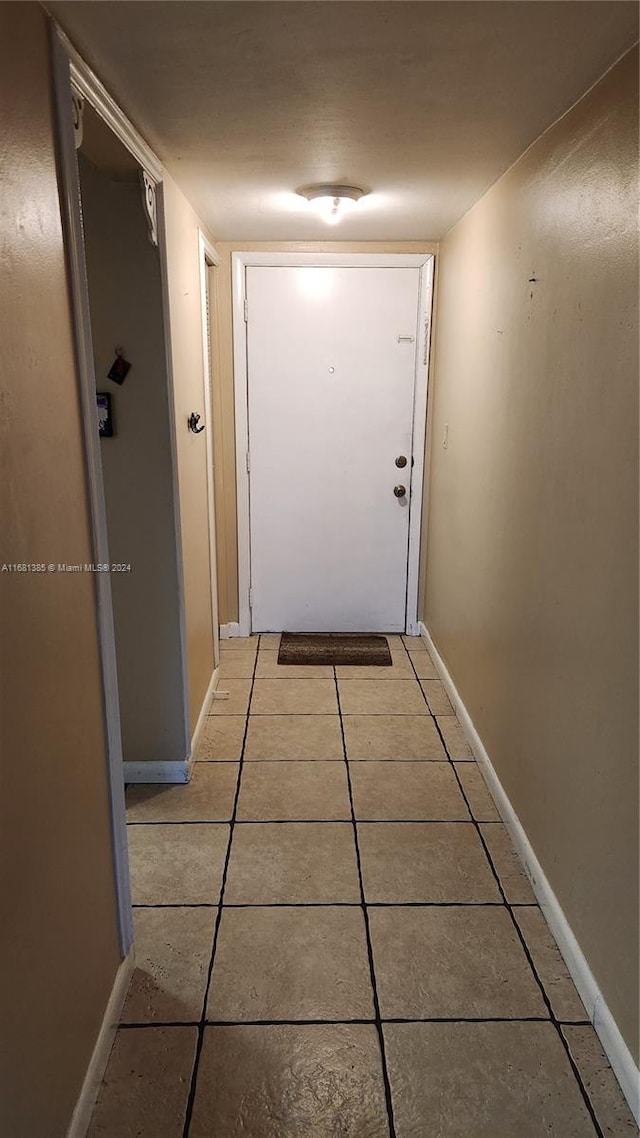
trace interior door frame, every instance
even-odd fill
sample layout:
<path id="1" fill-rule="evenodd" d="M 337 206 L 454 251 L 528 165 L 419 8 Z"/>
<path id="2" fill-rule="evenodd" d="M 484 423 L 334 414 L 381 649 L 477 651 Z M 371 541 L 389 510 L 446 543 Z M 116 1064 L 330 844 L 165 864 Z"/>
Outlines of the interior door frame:
<path id="1" fill-rule="evenodd" d="M 415 267 L 419 269 L 419 295 L 416 324 L 412 442 L 414 463 L 411 473 L 406 620 L 405 631 L 411 635 L 419 635 L 418 601 L 421 530 L 425 472 L 425 445 L 427 434 L 427 406 L 435 256 L 433 252 L 413 253 L 292 253 L 232 252 L 232 294 L 237 506 L 238 546 L 239 634 L 247 637 L 251 632 L 251 608 L 250 603 L 251 569 L 248 393 L 246 270 L 250 267 L 354 267 L 387 268 Z"/>
<path id="2" fill-rule="evenodd" d="M 214 323 L 215 290 L 211 289 L 211 280 L 206 280 L 210 271 L 219 267 L 222 259 L 202 230 L 198 228 L 199 265 L 200 275 L 202 336 L 204 363 L 203 373 L 204 379 L 205 441 L 206 453 L 211 594 L 212 631 L 214 650 L 214 688 L 217 682 L 217 672 L 220 662 L 217 557 L 216 538 L 216 524 L 214 488 L 213 409 L 212 387 L 211 340 L 213 324 L 217 325 L 217 318 Z M 209 299 L 209 318 L 207 314 L 207 295 Z"/>
<path id="3" fill-rule="evenodd" d="M 143 168 L 154 190 L 157 215 L 157 241 L 160 257 L 171 456 L 181 661 L 184 765 L 189 761 L 191 745 L 189 727 L 184 580 L 177 467 L 177 450 L 167 272 L 167 256 L 162 187 L 165 168 L 58 26 L 53 21 L 50 26 L 63 232 L 69 273 L 77 365 L 82 411 L 88 499 L 91 519 L 94 563 L 110 563 L 100 442 L 96 428 L 95 393 L 96 388 L 78 170 L 74 132 L 72 95 L 88 101 Z M 122 957 L 126 956 L 134 940 L 124 790 L 124 775 L 111 584 L 109 573 L 96 573 L 95 578 L 98 636 L 101 667 L 111 821 L 112 847 L 116 893 L 119 941 Z"/>

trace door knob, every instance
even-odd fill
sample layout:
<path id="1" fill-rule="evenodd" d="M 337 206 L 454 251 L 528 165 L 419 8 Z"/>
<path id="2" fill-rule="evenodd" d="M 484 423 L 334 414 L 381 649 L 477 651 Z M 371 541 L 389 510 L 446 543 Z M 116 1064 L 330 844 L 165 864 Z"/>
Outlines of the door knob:
<path id="1" fill-rule="evenodd" d="M 397 498 L 401 498 L 406 496 L 406 487 L 402 485 L 396 485 L 394 488 L 394 494 Z"/>
<path id="2" fill-rule="evenodd" d="M 407 463 L 407 458 L 403 455 L 399 455 L 395 460 L 395 464 L 398 468 L 402 468 L 406 467 Z"/>

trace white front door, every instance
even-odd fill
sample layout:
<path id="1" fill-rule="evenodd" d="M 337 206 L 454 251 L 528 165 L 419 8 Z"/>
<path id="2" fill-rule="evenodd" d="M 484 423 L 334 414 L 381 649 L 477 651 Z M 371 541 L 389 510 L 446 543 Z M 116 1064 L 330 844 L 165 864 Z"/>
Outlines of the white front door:
<path id="1" fill-rule="evenodd" d="M 420 274 L 418 268 L 286 267 L 247 267 L 246 274 L 252 631 L 401 631 L 405 629 L 416 341 Z"/>

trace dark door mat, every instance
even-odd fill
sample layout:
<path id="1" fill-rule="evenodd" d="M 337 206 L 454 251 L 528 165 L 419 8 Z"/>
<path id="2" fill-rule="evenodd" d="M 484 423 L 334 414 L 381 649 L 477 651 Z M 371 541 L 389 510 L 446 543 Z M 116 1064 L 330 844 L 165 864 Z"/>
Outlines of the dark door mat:
<path id="1" fill-rule="evenodd" d="M 281 637 L 278 659 L 278 665 L 348 665 L 371 666 L 392 666 L 392 658 L 386 637 L 382 635 L 338 634 L 305 634 L 284 632 Z"/>

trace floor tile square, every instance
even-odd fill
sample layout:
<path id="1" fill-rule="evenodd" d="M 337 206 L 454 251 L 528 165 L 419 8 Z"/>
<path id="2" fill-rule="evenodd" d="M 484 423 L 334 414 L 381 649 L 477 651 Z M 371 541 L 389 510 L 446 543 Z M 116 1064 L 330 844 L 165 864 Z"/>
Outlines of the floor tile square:
<path id="1" fill-rule="evenodd" d="M 263 763 L 247 763 L 243 769 L 237 817 L 240 821 L 351 820 L 351 812 L 345 764 L 336 762 L 315 761 L 291 761 Z"/>
<path id="2" fill-rule="evenodd" d="M 442 682 L 438 679 L 421 679 L 421 685 L 431 714 L 435 716 L 445 716 L 454 715 L 454 711 Z"/>
<path id="3" fill-rule="evenodd" d="M 464 762 L 456 765 L 456 770 L 461 782 L 473 816 L 477 821 L 492 822 L 501 822 L 500 816 L 478 765 L 474 763 Z"/>
<path id="4" fill-rule="evenodd" d="M 585 1021 L 588 1016 L 541 910 L 536 905 L 514 909 L 514 915 L 529 950 L 535 967 L 556 1018 L 562 1021 Z"/>
<path id="5" fill-rule="evenodd" d="M 238 678 L 236 679 L 228 679 L 218 685 L 217 692 L 229 694 L 214 696 L 212 701 L 209 714 L 215 716 L 246 715 L 248 710 L 252 680 Z"/>
<path id="6" fill-rule="evenodd" d="M 363 914 L 359 907 L 296 907 L 292 908 L 224 908 L 221 920 L 207 1011 L 207 1019 L 232 1021 L 374 1018 L 374 1009 Z"/>
<path id="7" fill-rule="evenodd" d="M 343 719 L 347 756 L 351 761 L 368 760 L 445 760 L 447 756 L 436 729 L 433 719 L 428 715 L 367 715 L 363 716 L 345 715 Z"/>
<path id="8" fill-rule="evenodd" d="M 345 823 L 310 823 L 248 824 L 235 827 L 225 894 L 225 904 L 294 904 L 359 902 L 360 896 L 352 825 Z"/>
<path id="9" fill-rule="evenodd" d="M 221 653 L 232 651 L 257 651 L 260 638 L 256 635 L 247 637 L 228 637 L 220 640 L 220 647 Z"/>
<path id="10" fill-rule="evenodd" d="M 255 680 L 251 708 L 252 715 L 265 714 L 291 715 L 296 714 L 337 714 L 338 710 L 335 683 L 333 679 L 286 679 L 259 679 Z"/>
<path id="11" fill-rule="evenodd" d="M 188 1096 L 197 1040 L 197 1029 L 193 1027 L 144 1027 L 119 1030 L 116 1036 L 88 1132 L 88 1138 L 182 1138 Z"/>
<path id="12" fill-rule="evenodd" d="M 245 731 L 245 718 L 238 716 L 209 715 L 206 719 L 196 752 L 196 761 L 232 761 L 240 759 Z"/>
<path id="13" fill-rule="evenodd" d="M 121 1018 L 126 1023 L 189 1021 L 199 1020 L 201 1016 L 212 949 L 216 912 L 216 908 L 134 908 L 135 969 Z"/>
<path id="14" fill-rule="evenodd" d="M 232 651 L 222 654 L 219 675 L 219 686 L 224 686 L 224 682 L 228 679 L 233 678 L 252 678 L 254 674 L 254 670 L 256 666 L 256 653 L 252 651 Z"/>
<path id="15" fill-rule="evenodd" d="M 299 679 L 329 679 L 333 681 L 333 667 L 329 665 L 278 665 L 278 651 L 265 651 L 261 649 L 258 655 L 256 678 Z"/>
<path id="16" fill-rule="evenodd" d="M 385 680 L 353 680 L 339 679 L 338 684 L 341 708 L 343 715 L 399 715 L 404 714 L 417 716 L 428 715 L 428 708 L 419 686 L 415 680 L 405 680 L 399 679 L 392 682 Z"/>
<path id="17" fill-rule="evenodd" d="M 260 635 L 260 650 L 266 649 L 267 650 L 273 650 L 278 651 L 280 646 L 281 637 L 281 633 L 264 633 Z"/>
<path id="18" fill-rule="evenodd" d="M 478 1018 L 547 1016 L 546 1006 L 508 912 L 503 906 L 372 907 L 369 914 L 376 980 L 382 1018 Z"/>
<path id="19" fill-rule="evenodd" d="M 476 903 L 500 902 L 500 894 L 474 826 L 470 823 L 357 823 L 364 891 L 367 902 L 397 904 L 419 902 Z"/>
<path id="20" fill-rule="evenodd" d="M 413 653 L 426 651 L 426 646 L 424 640 L 420 635 L 416 636 L 412 636 L 407 634 L 402 634 L 402 640 L 406 649 L 409 653 Z"/>
<path id="21" fill-rule="evenodd" d="M 507 900 L 511 904 L 524 904 L 535 903 L 535 896 L 523 867 L 512 843 L 506 827 L 501 823 L 480 824 L 480 829 Z"/>
<path id="22" fill-rule="evenodd" d="M 352 1024 L 282 1025 L 265 1026 L 206 1027 L 189 1138 L 286 1138 L 388 1138 L 388 1125 L 378 1037 L 373 1025 Z"/>
<path id="23" fill-rule="evenodd" d="M 430 1023 L 385 1025 L 384 1031 L 397 1138 L 417 1138 L 427 1134 L 436 1138 L 516 1138 L 594 1138 L 594 1129 L 562 1044 L 552 1023 Z"/>
<path id="24" fill-rule="evenodd" d="M 388 633 L 384 635 L 389 647 L 392 652 L 400 652 L 398 653 L 406 652 L 406 648 L 403 635 L 398 633 L 392 634 Z"/>
<path id="25" fill-rule="evenodd" d="M 460 724 L 454 715 L 436 716 L 437 723 L 443 738 L 449 756 L 452 760 L 463 761 L 474 761 L 473 753 Z"/>
<path id="26" fill-rule="evenodd" d="M 396 679 L 414 680 L 415 676 L 406 652 L 393 651 L 392 656 L 392 665 L 386 666 L 372 665 L 368 666 L 356 665 L 336 665 L 336 674 L 338 679 L 351 680 Z"/>
<path id="27" fill-rule="evenodd" d="M 199 904 L 216 904 L 219 899 L 224 861 L 229 837 L 229 826 L 224 824 L 195 824 L 183 825 L 131 825 L 127 826 L 132 897 L 133 905 L 174 904 L 182 905 Z"/>
<path id="28" fill-rule="evenodd" d="M 594 1029 L 589 1026 L 563 1026 L 561 1030 L 566 1040 L 573 1059 L 580 1073 L 593 1109 L 602 1131 L 606 1138 L 638 1138 L 638 1128 Z"/>
<path id="29" fill-rule="evenodd" d="M 132 785 L 126 790 L 127 822 L 230 821 L 235 795 L 239 763 L 211 763 L 207 764 L 196 764 L 190 783 L 178 785 L 156 784 Z"/>
<path id="30" fill-rule="evenodd" d="M 438 673 L 430 654 L 426 651 L 424 652 L 416 652 L 411 654 L 411 663 L 416 674 L 419 679 L 439 679 Z"/>
<path id="31" fill-rule="evenodd" d="M 400 763 L 367 761 L 350 764 L 350 773 L 356 818 L 363 821 L 386 820 L 470 820 L 470 815 L 450 764 L 445 762 L 406 762 Z"/>
<path id="32" fill-rule="evenodd" d="M 296 715 L 284 716 L 250 716 L 245 753 L 245 761 L 280 760 L 343 760 L 342 734 L 339 715 L 323 716 Z"/>

